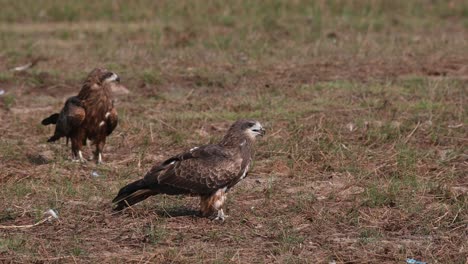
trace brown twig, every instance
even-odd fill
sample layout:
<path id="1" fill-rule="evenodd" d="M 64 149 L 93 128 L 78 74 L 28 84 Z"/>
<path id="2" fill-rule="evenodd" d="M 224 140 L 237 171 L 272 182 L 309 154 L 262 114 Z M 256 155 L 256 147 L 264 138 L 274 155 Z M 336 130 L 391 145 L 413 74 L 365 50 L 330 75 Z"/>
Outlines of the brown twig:
<path id="1" fill-rule="evenodd" d="M 421 123 L 419 121 L 415 127 L 411 132 L 406 138 L 404 142 L 406 144 L 409 140 L 419 127 Z"/>
<path id="2" fill-rule="evenodd" d="M 49 216 L 39 221 L 34 224 L 24 225 L 16 225 L 8 226 L 0 225 L 0 229 L 8 229 L 25 228 L 31 228 L 39 225 L 47 221 L 49 221 L 53 219 L 55 217 L 51 216 Z"/>

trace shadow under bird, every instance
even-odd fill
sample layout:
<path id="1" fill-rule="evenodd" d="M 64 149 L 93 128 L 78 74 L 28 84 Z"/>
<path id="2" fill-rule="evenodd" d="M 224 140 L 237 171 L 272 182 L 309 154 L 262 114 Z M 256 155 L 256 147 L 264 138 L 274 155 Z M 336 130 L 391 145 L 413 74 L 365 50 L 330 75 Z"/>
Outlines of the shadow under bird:
<path id="1" fill-rule="evenodd" d="M 239 182 L 247 176 L 252 160 L 254 144 L 257 138 L 265 134 L 265 130 L 259 122 L 254 120 L 239 120 L 232 124 L 220 143 L 200 146 L 192 148 L 188 152 L 182 153 L 168 159 L 160 164 L 155 165 L 143 178 L 127 185 L 121 189 L 113 201 L 115 205 L 114 210 L 120 210 L 137 203 L 151 196 L 159 194 L 176 195 L 193 195 L 200 196 L 200 211 L 202 216 L 207 217 L 215 216 L 215 220 L 224 220 L 223 205 L 226 199 L 227 192 Z"/>
<path id="2" fill-rule="evenodd" d="M 55 113 L 42 121 L 42 125 L 46 125 L 55 124 L 55 131 L 52 137 L 48 138 L 48 142 L 53 142 L 63 137 L 71 140 L 71 144 L 73 160 L 77 161 L 86 162 L 81 151 L 88 138 L 96 147 L 94 154 L 94 158 L 97 163 L 102 163 L 102 152 L 107 138 L 116 127 L 118 122 L 118 116 L 115 108 L 110 85 L 114 82 L 120 82 L 119 76 L 113 72 L 100 68 L 94 68 L 88 75 L 78 95 L 67 99 L 60 113 Z"/>

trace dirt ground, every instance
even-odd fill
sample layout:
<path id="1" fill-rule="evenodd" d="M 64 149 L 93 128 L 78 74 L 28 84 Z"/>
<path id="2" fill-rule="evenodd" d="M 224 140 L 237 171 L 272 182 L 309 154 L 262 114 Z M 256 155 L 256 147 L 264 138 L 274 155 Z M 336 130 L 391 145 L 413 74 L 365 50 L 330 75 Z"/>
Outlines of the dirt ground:
<path id="1" fill-rule="evenodd" d="M 468 263 L 468 176 L 467 97 L 468 75 L 468 5 L 463 1 L 266 1 L 262 2 L 230 1 L 225 3 L 214 1 L 175 2 L 169 1 L 89 1 L 56 3 L 48 0 L 40 4 L 30 0 L 5 3 L 0 18 L 0 263 L 404 263 L 409 258 L 430 263 Z M 140 177 L 155 164 L 181 151 L 219 140 L 232 122 L 240 118 L 257 118 L 267 128 L 267 135 L 256 144 L 255 162 L 250 174 L 229 193 L 226 209 L 229 216 L 223 224 L 197 216 L 199 199 L 195 197 L 161 196 L 153 197 L 121 213 L 112 212 L 110 202 L 122 186 Z M 46 143 L 54 128 L 41 126 L 39 121 L 60 109 L 67 97 L 77 93 L 86 74 L 99 65 L 120 74 L 122 87 L 116 87 L 115 94 L 120 123 L 108 140 L 104 155 L 104 165 L 74 163 L 70 159 L 70 149 L 63 141 L 52 144 Z M 18 228 L 43 220 L 48 209 L 58 212 L 58 218 L 32 227 Z M 13 68 L 30 63 L 31 67 L 17 72 Z M 87 146 L 84 157 L 90 157 L 92 149 Z"/>

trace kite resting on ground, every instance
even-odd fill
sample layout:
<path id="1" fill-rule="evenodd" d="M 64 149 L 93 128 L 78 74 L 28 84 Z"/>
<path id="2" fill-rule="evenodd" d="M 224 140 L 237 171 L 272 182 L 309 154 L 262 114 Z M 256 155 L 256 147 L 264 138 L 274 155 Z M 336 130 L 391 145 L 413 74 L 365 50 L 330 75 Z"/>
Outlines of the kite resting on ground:
<path id="1" fill-rule="evenodd" d="M 41 122 L 44 125 L 56 124 L 54 135 L 48 139 L 48 142 L 53 142 L 63 137 L 71 140 L 73 160 L 85 161 L 81 152 L 82 146 L 86 144 L 87 139 L 91 140 L 96 146 L 94 157 L 97 163 L 102 163 L 102 152 L 106 141 L 106 137 L 110 135 L 117 125 L 118 121 L 117 111 L 114 107 L 113 99 L 111 94 L 110 85 L 113 82 L 119 82 L 120 80 L 118 75 L 105 69 L 97 68 L 89 73 L 78 95 L 67 99 L 64 106 L 60 112 L 53 114 Z"/>
<path id="2" fill-rule="evenodd" d="M 201 214 L 205 217 L 210 217 L 216 213 L 216 220 L 224 220 L 225 216 L 222 208 L 226 198 L 226 193 L 240 181 L 247 176 L 252 159 L 253 148 L 257 137 L 265 135 L 265 131 L 260 123 L 254 120 L 237 120 L 229 129 L 221 141 L 217 144 L 205 145 L 193 148 L 189 151 L 170 158 L 152 168 L 143 178 L 123 187 L 113 201 L 116 205 L 114 210 L 119 210 L 137 203 L 153 195 L 161 194 L 176 195 L 186 194 L 200 196 L 201 200 Z"/>

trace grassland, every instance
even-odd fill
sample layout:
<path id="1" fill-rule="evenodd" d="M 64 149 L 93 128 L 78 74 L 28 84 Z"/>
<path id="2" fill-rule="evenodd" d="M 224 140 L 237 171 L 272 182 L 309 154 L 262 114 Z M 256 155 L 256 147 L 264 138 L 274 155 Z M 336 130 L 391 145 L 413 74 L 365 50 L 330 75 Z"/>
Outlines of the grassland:
<path id="1" fill-rule="evenodd" d="M 0 96 L 0 226 L 31 224 L 41 219 L 45 210 L 52 208 L 59 212 L 59 220 L 26 229 L 0 229 L 0 262 L 5 263 L 160 263 L 373 263 L 404 263 L 407 257 L 434 263 L 466 263 L 468 251 L 467 204 L 468 180 L 467 96 L 468 78 L 468 5 L 461 1 L 186 1 L 62 1 L 0 1 L 0 89 L 6 92 Z M 228 220 L 221 224 L 195 216 L 199 201 L 195 198 L 162 196 L 153 198 L 121 214 L 112 214 L 109 203 L 120 187 L 144 174 L 153 164 L 190 147 L 218 140 L 233 120 L 244 117 L 260 119 L 269 133 L 257 146 L 255 164 L 250 175 L 229 195 L 227 207 Z M 90 162 L 83 165 L 71 162 L 66 144 L 45 144 L 52 128 L 40 126 L 40 120 L 60 108 L 66 97 L 77 92 L 85 75 L 95 66 L 103 66 L 118 73 L 131 94 L 116 96 L 121 122 L 106 146 L 103 167 Z M 38 60 L 34 67 L 22 72 L 10 71 L 14 67 Z"/>

